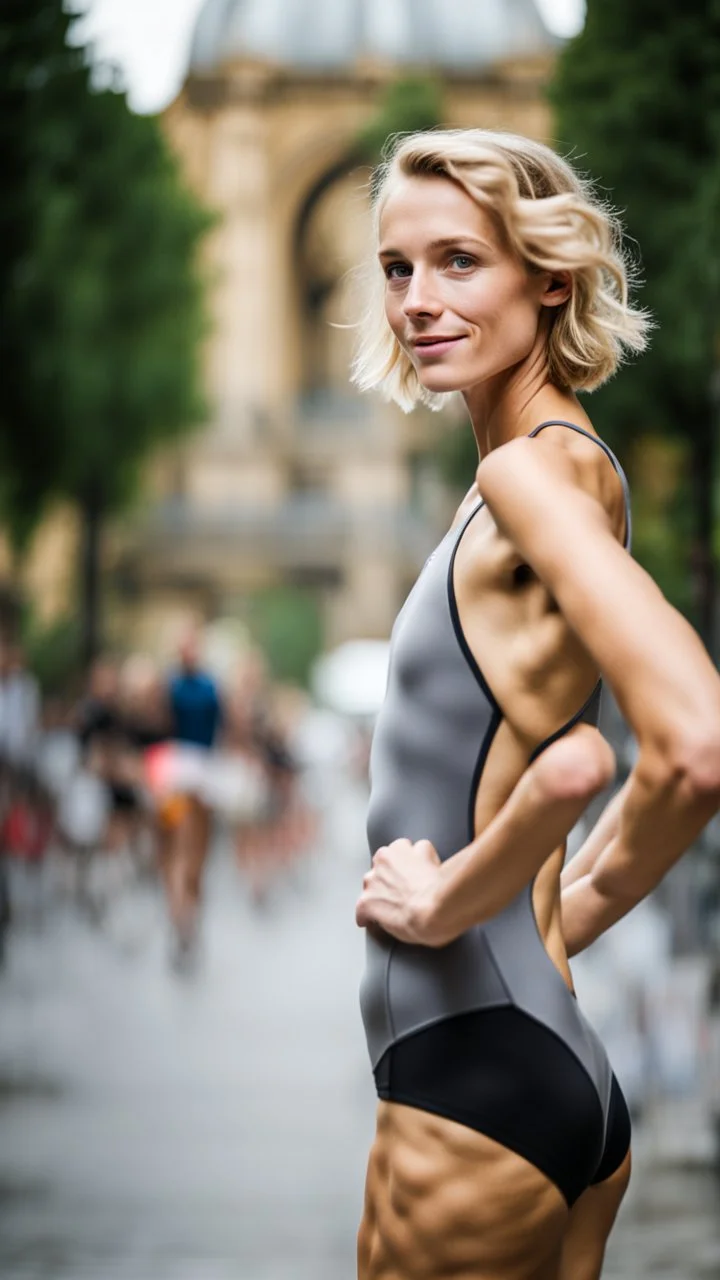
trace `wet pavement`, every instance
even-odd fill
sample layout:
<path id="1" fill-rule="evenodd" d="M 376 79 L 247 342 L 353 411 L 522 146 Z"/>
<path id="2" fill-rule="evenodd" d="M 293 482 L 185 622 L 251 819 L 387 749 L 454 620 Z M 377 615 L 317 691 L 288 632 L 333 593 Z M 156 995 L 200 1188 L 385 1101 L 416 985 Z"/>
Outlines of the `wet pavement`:
<path id="1" fill-rule="evenodd" d="M 636 1162 L 630 1190 L 609 1246 L 602 1280 L 636 1280 L 653 1277 L 663 1280 L 716 1280 L 720 1275 L 720 1180 L 706 1168 L 657 1166 L 648 1151 L 644 1160 Z"/>
<path id="2" fill-rule="evenodd" d="M 362 964 L 362 935 L 353 926 L 352 909 L 364 859 L 355 800 L 341 804 L 321 850 L 282 887 L 264 910 L 252 909 L 226 848 L 218 845 L 211 863 L 202 964 L 191 979 L 170 973 L 161 907 L 152 888 L 124 891 L 101 929 L 93 928 L 67 909 L 54 909 L 39 932 L 23 930 L 12 939 L 8 968 L 0 978 L 0 1277 L 4 1280 L 351 1280 L 367 1148 L 372 1134 L 374 1102 L 357 1007 L 357 987 Z M 640 1133 L 633 1188 L 608 1253 L 605 1280 L 705 1280 L 720 1276 L 720 1185 L 706 1167 L 679 1167 L 655 1121 Z"/>

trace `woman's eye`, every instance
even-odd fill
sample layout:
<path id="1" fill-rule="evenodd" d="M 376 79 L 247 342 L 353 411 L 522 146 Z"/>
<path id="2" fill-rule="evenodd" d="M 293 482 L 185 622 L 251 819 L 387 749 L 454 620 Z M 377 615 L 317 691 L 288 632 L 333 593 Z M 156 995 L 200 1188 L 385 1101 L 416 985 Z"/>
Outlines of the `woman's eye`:
<path id="1" fill-rule="evenodd" d="M 471 256 L 464 254 L 455 254 L 451 257 L 450 261 L 452 265 L 461 270 L 466 270 L 471 268 L 475 265 L 475 261 Z"/>
<path id="2" fill-rule="evenodd" d="M 407 263 L 392 263 L 387 266 L 385 274 L 387 279 L 391 280 L 398 279 L 405 279 L 409 277 L 411 273 L 411 269 Z"/>

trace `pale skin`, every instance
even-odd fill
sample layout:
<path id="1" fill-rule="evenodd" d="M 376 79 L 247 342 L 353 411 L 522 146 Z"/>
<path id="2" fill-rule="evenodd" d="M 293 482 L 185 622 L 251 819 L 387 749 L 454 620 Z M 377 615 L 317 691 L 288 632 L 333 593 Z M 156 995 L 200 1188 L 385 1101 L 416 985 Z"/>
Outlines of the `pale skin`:
<path id="1" fill-rule="evenodd" d="M 562 427 L 548 427 L 534 439 L 525 438 L 539 422 L 560 418 L 594 431 L 576 396 L 553 385 L 548 373 L 547 340 L 552 309 L 566 302 L 572 282 L 562 273 L 531 272 L 505 248 L 491 219 L 460 187 L 443 177 L 405 177 L 387 198 L 381 216 L 379 255 L 386 277 L 386 315 L 428 390 L 463 392 L 479 451 L 477 475 L 455 518 L 458 525 L 481 496 L 486 505 L 469 525 L 456 557 L 454 578 L 461 628 L 503 712 L 475 801 L 475 840 L 442 864 L 430 841 L 397 840 L 376 852 L 356 909 L 357 924 L 431 947 L 443 945 L 502 909 L 531 880 L 537 923 L 549 954 L 571 987 L 568 956 L 579 952 L 649 893 L 720 807 L 720 679 L 696 635 L 623 548 L 625 514 L 621 484 L 607 457 L 593 442 Z M 358 1242 L 359 1280 L 598 1280 L 607 1238 L 629 1179 L 630 1156 L 607 1182 L 589 1188 L 570 1210 L 556 1186 L 524 1159 L 472 1129 L 410 1107 L 381 1101 Z M 602 672 L 638 740 L 634 772 L 564 873 L 565 836 L 590 800 L 614 775 L 612 752 L 596 730 L 581 725 L 527 766 L 532 750 L 582 707 Z"/>

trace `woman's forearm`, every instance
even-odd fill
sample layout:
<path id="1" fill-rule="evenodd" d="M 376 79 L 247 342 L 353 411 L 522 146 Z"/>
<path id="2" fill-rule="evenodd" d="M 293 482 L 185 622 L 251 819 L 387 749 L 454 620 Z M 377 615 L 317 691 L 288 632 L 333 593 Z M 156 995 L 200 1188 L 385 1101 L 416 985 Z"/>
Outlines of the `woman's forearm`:
<path id="1" fill-rule="evenodd" d="M 713 788 L 704 789 L 693 784 L 684 773 L 659 769 L 656 762 L 650 767 L 641 752 L 638 764 L 625 785 L 605 812 L 577 857 L 584 856 L 576 874 L 563 879 L 561 902 L 563 932 L 569 956 L 576 955 L 625 915 L 652 890 L 692 843 L 717 810 L 720 799 Z"/>
<path id="2" fill-rule="evenodd" d="M 652 890 L 697 837 L 720 806 L 720 793 L 715 785 L 707 786 L 683 769 L 670 769 L 655 759 L 648 760 L 641 751 L 637 764 L 630 777 L 615 836 L 596 860 L 590 872 L 595 889 L 606 897 L 639 900 Z"/>
<path id="3" fill-rule="evenodd" d="M 618 832 L 622 810 L 626 799 L 630 784 L 629 779 L 611 798 L 578 851 L 565 866 L 562 871 L 561 884 L 563 891 L 590 872 L 601 854 Z"/>
<path id="4" fill-rule="evenodd" d="M 458 936 L 467 929 L 499 913 L 534 876 L 550 855 L 561 846 L 590 799 L 611 780 L 615 760 L 607 744 L 594 729 L 583 726 L 564 742 L 555 744 L 524 773 L 511 796 L 480 837 L 441 865 L 432 905 L 430 933 L 440 944 Z"/>
<path id="5" fill-rule="evenodd" d="M 499 913 L 534 875 L 542 864 L 563 841 L 574 819 L 556 806 L 553 814 L 547 812 L 541 796 L 528 787 L 524 789 L 523 808 L 502 811 L 482 836 L 441 865 L 433 908 L 434 931 L 444 941 L 457 937 L 467 929 Z M 514 795 L 509 804 L 520 799 Z"/>
<path id="6" fill-rule="evenodd" d="M 606 896 L 594 885 L 591 873 L 587 873 L 563 889 L 561 896 L 561 908 L 562 930 L 568 957 L 571 958 L 584 950 L 637 904 L 640 898 L 622 898 L 618 896 Z"/>

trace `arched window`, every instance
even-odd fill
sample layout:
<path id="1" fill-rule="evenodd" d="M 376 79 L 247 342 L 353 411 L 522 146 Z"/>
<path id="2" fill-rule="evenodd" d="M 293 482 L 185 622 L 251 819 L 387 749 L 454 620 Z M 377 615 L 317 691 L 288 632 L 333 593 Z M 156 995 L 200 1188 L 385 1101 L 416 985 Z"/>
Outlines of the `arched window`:
<path id="1" fill-rule="evenodd" d="M 305 201 L 297 221 L 296 232 L 297 295 L 299 309 L 301 415 L 313 417 L 335 411 L 340 404 L 350 405 L 357 399 L 349 386 L 349 370 L 353 346 L 353 331 L 343 327 L 354 320 L 354 271 L 366 256 L 370 233 L 368 175 L 367 167 L 349 167 L 350 161 L 344 160 L 317 182 Z"/>

